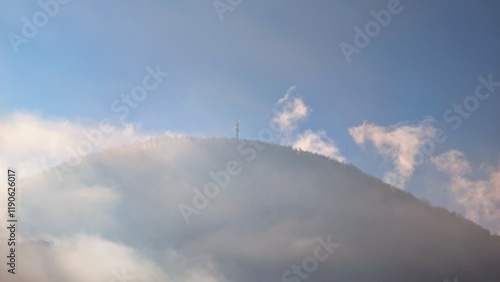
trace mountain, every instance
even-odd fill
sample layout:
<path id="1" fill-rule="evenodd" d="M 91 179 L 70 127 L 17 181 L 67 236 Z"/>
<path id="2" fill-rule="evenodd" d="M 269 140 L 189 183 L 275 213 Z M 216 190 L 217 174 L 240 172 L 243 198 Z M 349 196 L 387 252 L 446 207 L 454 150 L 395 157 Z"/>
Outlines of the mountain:
<path id="1" fill-rule="evenodd" d="M 455 213 L 432 205 L 364 173 L 355 167 L 320 155 L 296 150 L 289 147 L 246 140 L 161 137 L 86 156 L 80 163 L 72 161 L 39 175 L 23 179 L 20 183 L 21 242 L 19 258 L 22 262 L 16 281 L 273 281 L 378 281 L 382 282 L 401 281 L 500 281 L 500 237 Z"/>

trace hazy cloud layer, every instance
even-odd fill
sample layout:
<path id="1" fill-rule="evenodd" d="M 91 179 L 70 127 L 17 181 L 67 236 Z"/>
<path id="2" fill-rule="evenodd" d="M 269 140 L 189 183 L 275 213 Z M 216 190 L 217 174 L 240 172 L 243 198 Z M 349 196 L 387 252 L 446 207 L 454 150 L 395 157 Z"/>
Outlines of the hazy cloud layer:
<path id="1" fill-rule="evenodd" d="M 449 177 L 449 182 L 448 189 L 453 200 L 465 209 L 465 216 L 473 221 L 482 223 L 496 232 L 500 234 L 500 167 L 483 166 L 475 173 L 480 172 L 486 175 L 480 178 L 474 178 L 474 171 L 472 170 L 469 162 L 461 152 L 455 150 L 451 150 L 443 154 L 432 158 L 432 162 L 440 172 L 446 173 Z"/>
<path id="2" fill-rule="evenodd" d="M 47 119 L 28 113 L 17 112 L 0 121 L 0 139 L 2 158 L 0 166 L 4 167 L 8 165 L 17 168 L 23 177 L 49 168 L 64 161 L 90 153 L 122 144 L 146 137 L 147 136 L 137 133 L 135 125 L 127 124 L 121 128 L 109 124 L 104 133 L 101 129 L 99 124 L 91 125 L 84 125 L 61 119 Z"/>
<path id="3" fill-rule="evenodd" d="M 23 190 L 22 207 L 23 231 L 20 235 L 19 257 L 28 258 L 24 262 L 30 269 L 21 268 L 13 281 L 19 282 L 38 281 L 42 282 L 55 281 L 149 281 L 198 282 L 255 281 L 256 274 L 249 270 L 259 268 L 276 281 L 293 262 L 290 258 L 306 258 L 314 250 L 317 238 L 330 235 L 323 230 L 324 220 L 315 217 L 301 221 L 297 215 L 280 215 L 276 223 L 256 220 L 276 211 L 275 203 L 290 203 L 290 198 L 283 195 L 284 187 L 288 187 L 287 192 L 302 193 L 301 199 L 316 197 L 318 188 L 310 187 L 302 191 L 286 179 L 287 173 L 285 168 L 269 170 L 257 178 L 255 170 L 268 166 L 268 162 L 246 167 L 247 171 L 231 180 L 227 189 L 222 191 L 199 216 L 193 217 L 191 225 L 186 225 L 178 208 L 180 202 L 190 203 L 193 197 L 193 188 L 201 188 L 211 180 L 209 173 L 224 169 L 225 159 L 237 159 L 242 166 L 246 163 L 246 155 L 240 155 L 228 144 L 214 152 L 215 145 L 210 145 L 211 149 L 183 137 L 169 139 L 161 150 L 152 149 L 159 143 L 144 141 L 97 154 L 60 182 L 53 174 L 44 174 L 19 182 Z M 235 215 L 247 226 L 244 230 L 230 223 Z M 0 237 L 5 238 L 6 223 L 2 219 Z M 269 181 L 275 183 L 267 189 L 254 190 L 255 186 L 270 185 Z M 306 209 L 314 213 L 314 201 L 308 201 Z M 262 268 L 261 261 L 267 261 L 268 269 Z M 3 193 L 0 197 L 1 204 L 7 202 Z M 289 238 L 283 235 L 287 233 L 295 234 Z M 259 160 L 265 155 L 256 155 Z"/>
<path id="4" fill-rule="evenodd" d="M 60 181 L 52 174 L 43 174 L 24 179 L 18 183 L 23 192 L 19 216 L 22 220 L 19 251 L 20 263 L 15 282 L 45 281 L 119 281 L 116 276 L 134 277 L 126 282 L 149 281 L 226 282 L 282 281 L 282 274 L 315 254 L 319 238 L 341 245 L 310 274 L 308 281 L 391 281 L 405 281 L 405 277 L 422 275 L 443 281 L 443 269 L 465 278 L 461 270 L 477 266 L 478 256 L 488 261 L 498 261 L 489 234 L 470 223 L 464 223 L 449 213 L 431 208 L 403 191 L 389 189 L 385 184 L 351 166 L 339 163 L 332 159 L 271 144 L 260 146 L 242 140 L 239 147 L 230 139 L 202 140 L 184 137 L 153 139 L 95 154 L 71 174 Z M 181 202 L 197 210 L 187 225 L 179 208 Z M 241 173 L 223 177 L 227 162 L 235 160 L 241 168 Z M 216 196 L 200 196 L 206 189 L 227 181 Z M 480 247 L 469 239 L 476 233 L 484 234 Z M 434 253 L 435 243 L 448 242 L 443 247 L 446 251 Z M 4 218 L 0 224 L 0 237 L 7 238 Z M 466 249 L 467 255 L 457 255 L 450 251 L 458 247 Z M 7 202 L 3 192 L 0 196 L 0 209 Z M 460 267 L 449 269 L 450 260 L 457 261 Z M 429 255 L 415 256 L 416 251 Z M 417 267 L 418 273 L 407 274 Z M 328 247 L 321 249 L 321 257 Z M 289 281 L 297 276 L 289 274 Z M 29 271 L 21 265 L 30 265 Z"/>
<path id="5" fill-rule="evenodd" d="M 147 251 L 135 249 L 122 244 L 105 239 L 99 236 L 78 234 L 70 236 L 60 237 L 48 236 L 42 239 L 24 241 L 21 246 L 19 255 L 23 257 L 23 266 L 18 269 L 14 280 L 7 280 L 22 282 L 26 281 L 49 282 L 61 281 L 84 282 L 92 281 L 115 282 L 150 281 L 183 282 L 206 282 L 225 281 L 211 275 L 212 270 L 209 264 L 195 264 L 187 265 L 187 259 L 177 254 L 173 251 L 168 251 L 163 254 L 162 262 L 168 263 L 169 267 L 160 266 L 153 258 L 149 256 Z M 175 267 L 184 264 L 182 268 Z"/>
<path id="6" fill-rule="evenodd" d="M 180 136 L 168 139 L 150 139 L 98 153 L 61 181 L 51 173 L 21 181 L 23 227 L 20 239 L 19 255 L 30 265 L 29 270 L 19 268 L 15 282 L 42 281 L 119 281 L 124 277 L 134 281 L 210 282 L 241 281 L 278 281 L 283 272 L 312 254 L 317 238 L 331 235 L 335 243 L 340 243 L 341 247 L 329 260 L 321 264 L 310 281 L 323 281 L 321 277 L 348 277 L 350 258 L 363 258 L 363 269 L 378 268 L 376 261 L 382 252 L 386 260 L 394 264 L 400 251 L 411 253 L 417 250 L 392 236 L 400 231 L 387 231 L 386 212 L 397 215 L 412 214 L 407 218 L 389 219 L 394 228 L 422 228 L 417 224 L 404 225 L 414 214 L 427 218 L 425 206 L 414 202 L 410 206 L 406 194 L 399 195 L 404 204 L 389 207 L 384 212 L 385 199 L 399 194 L 383 190 L 379 183 L 331 160 L 314 157 L 311 162 L 270 145 L 263 152 L 247 144 L 241 152 L 228 143 L 220 145 Z M 433 159 L 439 170 L 449 173 L 452 180 L 453 194 L 467 210 L 467 217 L 494 227 L 499 218 L 498 214 L 500 170 L 492 170 L 487 180 L 475 181 L 467 177 L 471 167 L 461 154 L 451 152 Z M 195 188 L 202 189 L 208 182 L 215 182 L 209 173 L 223 170 L 228 160 L 237 160 L 243 169 L 241 174 L 231 178 L 227 189 L 221 189 L 220 196 L 210 199 L 208 207 L 192 218 L 192 224 L 186 225 L 178 208 L 179 203 L 192 201 Z M 75 136 L 86 136 L 80 132 L 91 128 L 64 121 L 46 121 L 33 116 L 21 114 L 10 119 L 35 131 L 53 132 L 41 140 L 54 140 L 52 144 L 72 144 L 80 142 Z M 377 140 L 376 135 L 382 135 L 380 145 L 404 146 L 393 141 L 406 133 L 409 143 L 425 135 L 424 125 L 399 127 L 390 130 L 364 124 L 363 130 L 351 132 L 357 144 Z M 308 129 L 301 134 L 293 132 L 292 147 L 343 160 L 331 139 L 322 131 L 315 132 Z M 358 241 L 349 241 L 358 228 L 351 223 L 360 221 L 364 227 L 371 222 L 383 222 L 378 231 L 366 235 L 362 242 L 376 249 L 369 252 L 356 248 Z M 128 133 L 120 130 L 107 146 L 144 136 L 130 129 Z M 5 142 L 18 153 L 8 156 L 12 159 L 26 157 L 13 141 L 5 137 Z M 27 141 L 22 144 L 33 152 L 43 153 L 43 146 Z M 6 238 L 5 214 L 1 214 L 0 237 Z M 444 228 L 450 222 L 431 222 L 429 229 Z M 0 209 L 7 202 L 3 193 L 0 197 Z M 64 156 L 60 151 L 54 150 L 49 156 Z M 59 132 L 61 128 L 67 128 L 69 133 Z M 337 257 L 345 259 L 340 263 L 336 261 Z M 32 135 L 19 136 L 35 139 Z"/>
<path id="7" fill-rule="evenodd" d="M 386 158 L 390 159 L 394 168 L 386 173 L 383 180 L 399 188 L 404 188 L 405 184 L 412 177 L 416 164 L 416 158 L 417 154 L 424 144 L 424 141 L 434 136 L 436 130 L 429 120 L 425 120 L 415 125 L 410 125 L 402 123 L 385 127 L 366 122 L 356 127 L 349 128 L 349 132 L 356 144 L 361 145 L 368 143 L 372 143 L 377 153 Z"/>

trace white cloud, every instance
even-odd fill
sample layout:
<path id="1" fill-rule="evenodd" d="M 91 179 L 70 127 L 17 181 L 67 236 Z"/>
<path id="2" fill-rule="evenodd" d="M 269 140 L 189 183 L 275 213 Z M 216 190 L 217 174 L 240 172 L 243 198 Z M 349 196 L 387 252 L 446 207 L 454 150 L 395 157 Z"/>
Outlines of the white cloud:
<path id="1" fill-rule="evenodd" d="M 290 145 L 294 148 L 312 152 L 324 155 L 328 157 L 334 158 L 340 161 L 345 161 L 345 158 L 340 155 L 339 150 L 331 139 L 327 135 L 325 131 L 319 131 L 315 132 L 310 129 L 308 129 L 301 134 L 296 134 L 297 126 L 299 122 L 305 120 L 313 110 L 307 106 L 301 98 L 293 97 L 293 93 L 296 92 L 296 86 L 291 86 L 287 91 L 284 96 L 277 101 L 276 104 L 279 108 L 275 110 L 275 116 L 272 121 L 283 136 L 282 137 L 281 143 L 285 145 Z"/>
<path id="2" fill-rule="evenodd" d="M 307 107 L 302 99 L 297 97 L 291 97 L 291 94 L 296 90 L 296 86 L 292 86 L 286 93 L 282 98 L 280 98 L 276 104 L 280 107 L 276 111 L 274 116 L 273 121 L 277 126 L 281 132 L 287 135 L 291 134 L 297 127 L 297 123 L 307 118 L 312 110 L 308 107 Z"/>
<path id="3" fill-rule="evenodd" d="M 373 144 L 378 154 L 391 159 L 394 167 L 393 170 L 386 172 L 384 179 L 387 182 L 400 188 L 404 188 L 405 184 L 412 177 L 416 164 L 416 158 L 417 154 L 424 144 L 424 142 L 435 135 L 436 131 L 430 120 L 426 120 L 416 125 L 397 124 L 392 126 L 386 127 L 379 126 L 374 124 L 370 124 L 365 121 L 362 125 L 350 128 L 349 132 L 356 144 L 361 145 L 370 142 Z"/>
<path id="4" fill-rule="evenodd" d="M 495 168 L 487 167 L 487 176 L 483 179 L 472 179 L 471 175 L 473 172 L 468 161 L 461 152 L 455 150 L 451 150 L 443 154 L 432 158 L 432 162 L 438 170 L 448 175 L 450 179 L 448 190 L 453 198 L 453 200 L 465 209 L 465 216 L 471 220 L 482 223 L 490 227 L 495 231 L 500 233 L 500 167 Z"/>
<path id="5" fill-rule="evenodd" d="M 312 152 L 327 156 L 338 160 L 339 161 L 344 162 L 345 158 L 341 156 L 339 150 L 336 146 L 334 142 L 328 137 L 325 131 L 314 132 L 309 129 L 302 134 L 297 137 L 293 143 L 293 148 Z"/>
<path id="6" fill-rule="evenodd" d="M 64 281 L 84 282 L 89 281 L 117 282 L 122 281 L 166 281 L 171 282 L 184 281 L 193 282 L 198 281 L 209 282 L 222 281 L 211 275 L 212 269 L 207 269 L 202 265 L 185 264 L 181 266 L 177 262 L 172 260 L 170 255 L 165 254 L 165 263 L 170 266 L 174 264 L 179 267 L 166 267 L 168 273 L 153 260 L 140 251 L 119 243 L 110 241 L 97 236 L 83 235 L 77 235 L 69 237 L 51 237 L 24 242 L 20 248 L 26 267 L 20 269 L 16 274 L 16 282 L 35 281 L 43 282 Z M 184 257 L 176 255 L 177 259 L 186 261 Z"/>
<path id="7" fill-rule="evenodd" d="M 17 168 L 23 177 L 49 168 L 75 157 L 80 157 L 90 153 L 147 137 L 136 132 L 136 127 L 129 123 L 122 128 L 110 126 L 110 133 L 101 131 L 99 124 L 88 126 L 61 119 L 47 119 L 27 113 L 17 112 L 0 121 L 0 139 L 2 158 L 0 162 L 1 167 L 11 166 Z"/>

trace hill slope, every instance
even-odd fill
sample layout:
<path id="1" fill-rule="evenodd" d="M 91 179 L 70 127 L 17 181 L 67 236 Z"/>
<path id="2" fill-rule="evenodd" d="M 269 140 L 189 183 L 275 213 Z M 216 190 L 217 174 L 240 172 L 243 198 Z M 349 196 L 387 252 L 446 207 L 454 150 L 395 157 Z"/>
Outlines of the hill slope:
<path id="1" fill-rule="evenodd" d="M 135 278 L 126 281 L 396 281 L 441 281 L 458 277 L 458 281 L 500 281 L 500 239 L 474 223 L 444 209 L 433 207 L 405 192 L 401 191 L 365 174 L 356 168 L 321 156 L 270 144 L 223 139 L 162 138 L 88 156 L 83 163 L 73 168 L 59 181 L 53 171 L 21 181 L 24 249 L 33 267 L 21 274 L 27 281 L 37 276 L 37 281 L 119 281 L 115 269 L 122 267 Z M 71 266 L 77 264 L 93 270 L 88 272 Z M 60 172 L 69 167 L 56 168 Z"/>

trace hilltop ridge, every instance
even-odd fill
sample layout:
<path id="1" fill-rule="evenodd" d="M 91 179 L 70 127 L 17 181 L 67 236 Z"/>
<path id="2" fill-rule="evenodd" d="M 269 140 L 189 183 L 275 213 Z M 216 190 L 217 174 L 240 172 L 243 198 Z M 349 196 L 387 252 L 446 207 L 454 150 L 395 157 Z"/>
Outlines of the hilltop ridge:
<path id="1" fill-rule="evenodd" d="M 24 179 L 22 185 L 25 189 L 23 217 L 26 222 L 26 233 L 33 238 L 45 233 L 55 237 L 76 234 L 97 234 L 108 240 L 120 242 L 134 249 L 147 250 L 147 255 L 165 271 L 169 271 L 164 254 L 172 251 L 194 261 L 208 256 L 217 281 L 304 281 L 300 274 L 286 270 L 312 255 L 316 240 L 330 240 L 338 246 L 312 273 L 304 272 L 310 281 L 441 281 L 459 276 L 459 281 L 497 281 L 500 276 L 500 237 L 455 213 L 436 207 L 363 172 L 356 167 L 317 154 L 295 150 L 289 147 L 253 141 L 218 138 L 203 139 L 180 137 L 161 137 L 89 155 L 59 181 L 53 171 Z M 64 194 L 81 199 L 82 207 L 65 207 L 63 197 L 46 196 Z M 56 223 L 46 206 L 57 206 L 61 222 Z M 57 224 L 65 224 L 64 232 Z"/>

